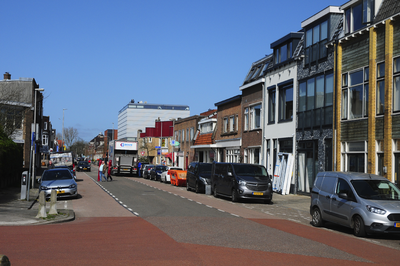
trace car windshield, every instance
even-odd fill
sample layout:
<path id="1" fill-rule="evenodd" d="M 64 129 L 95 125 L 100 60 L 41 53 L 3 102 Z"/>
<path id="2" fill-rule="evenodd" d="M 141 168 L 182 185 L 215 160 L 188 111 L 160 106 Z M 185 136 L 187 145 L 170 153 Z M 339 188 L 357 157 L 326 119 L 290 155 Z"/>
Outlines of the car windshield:
<path id="1" fill-rule="evenodd" d="M 258 165 L 233 165 L 235 173 L 240 176 L 252 176 L 254 177 L 259 176 L 257 177 L 264 176 L 268 176 L 266 169 L 262 166 Z"/>
<path id="2" fill-rule="evenodd" d="M 72 178 L 71 173 L 67 170 L 60 170 L 56 171 L 46 171 L 43 176 L 42 179 L 42 181 L 57 180 L 73 179 Z"/>
<path id="3" fill-rule="evenodd" d="M 212 174 L 211 173 L 212 164 L 199 164 L 199 172 L 208 174 Z"/>
<path id="4" fill-rule="evenodd" d="M 167 167 L 165 166 L 157 166 L 155 170 L 157 170 L 166 171 Z"/>
<path id="5" fill-rule="evenodd" d="M 88 162 L 80 162 L 79 161 L 78 166 L 87 166 L 88 164 Z"/>
<path id="6" fill-rule="evenodd" d="M 366 199 L 381 200 L 400 200 L 400 190 L 392 183 L 388 181 L 384 180 L 353 180 L 351 182 L 358 195 L 362 198 Z"/>

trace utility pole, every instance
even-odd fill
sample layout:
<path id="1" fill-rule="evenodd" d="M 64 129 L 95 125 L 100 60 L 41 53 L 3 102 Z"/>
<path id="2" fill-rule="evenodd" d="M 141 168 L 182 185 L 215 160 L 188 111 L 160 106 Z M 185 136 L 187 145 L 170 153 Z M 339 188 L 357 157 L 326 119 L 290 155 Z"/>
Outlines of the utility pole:
<path id="1" fill-rule="evenodd" d="M 63 115 L 62 130 L 62 150 L 64 153 L 64 111 L 68 109 L 63 109 Z"/>

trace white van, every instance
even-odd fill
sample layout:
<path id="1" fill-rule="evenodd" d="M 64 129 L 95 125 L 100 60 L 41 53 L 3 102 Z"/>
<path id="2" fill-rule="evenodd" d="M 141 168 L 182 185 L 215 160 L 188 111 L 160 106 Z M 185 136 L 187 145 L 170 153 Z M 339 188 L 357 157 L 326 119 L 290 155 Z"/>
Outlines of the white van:
<path id="1" fill-rule="evenodd" d="M 311 198 L 310 213 L 312 217 L 312 224 L 315 226 L 322 226 L 324 221 L 327 221 L 349 227 L 353 229 L 354 235 L 359 236 L 364 236 L 368 233 L 400 233 L 400 190 L 392 183 L 387 179 L 381 176 L 371 174 L 350 172 L 320 172 L 317 176 L 311 194 Z"/>

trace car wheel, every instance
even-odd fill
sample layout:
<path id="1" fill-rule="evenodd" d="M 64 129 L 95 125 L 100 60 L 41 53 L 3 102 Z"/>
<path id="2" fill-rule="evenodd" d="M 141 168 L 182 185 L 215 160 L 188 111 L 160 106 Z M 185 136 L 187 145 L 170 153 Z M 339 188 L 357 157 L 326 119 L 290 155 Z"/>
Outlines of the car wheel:
<path id="1" fill-rule="evenodd" d="M 323 222 L 320 210 L 318 209 L 320 208 L 315 207 L 314 209 L 313 207 L 312 214 L 312 225 L 316 227 L 319 227 L 323 225 Z"/>
<path id="2" fill-rule="evenodd" d="M 365 228 L 363 220 L 360 216 L 356 215 L 353 219 L 353 232 L 355 236 L 360 237 L 364 237 L 366 235 Z"/>
<path id="3" fill-rule="evenodd" d="M 200 191 L 198 183 L 196 181 L 195 189 L 195 193 L 199 193 Z"/>
<path id="4" fill-rule="evenodd" d="M 238 202 L 239 197 L 238 196 L 236 189 L 233 189 L 232 192 L 232 202 Z"/>
<path id="5" fill-rule="evenodd" d="M 187 191 L 190 191 L 190 188 L 188 183 L 187 181 L 186 186 Z"/>

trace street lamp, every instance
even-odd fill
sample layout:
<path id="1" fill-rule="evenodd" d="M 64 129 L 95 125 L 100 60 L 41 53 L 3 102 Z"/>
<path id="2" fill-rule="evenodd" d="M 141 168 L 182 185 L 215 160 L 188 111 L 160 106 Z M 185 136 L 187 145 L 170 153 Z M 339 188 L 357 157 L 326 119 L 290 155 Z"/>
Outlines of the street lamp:
<path id="1" fill-rule="evenodd" d="M 45 90 L 42 88 L 36 88 L 34 94 L 34 119 L 32 137 L 31 146 L 32 166 L 30 166 L 31 172 L 30 170 L 29 176 L 27 194 L 27 199 L 29 202 L 30 191 L 30 187 L 29 182 L 30 184 L 30 180 L 32 177 L 32 188 L 34 187 L 34 183 L 36 176 L 36 168 L 35 164 L 36 150 L 36 140 L 37 136 L 36 128 L 37 130 L 36 121 L 36 113 L 37 95 L 37 91 L 41 92 Z"/>
<path id="2" fill-rule="evenodd" d="M 68 109 L 63 109 L 63 114 L 62 129 L 62 150 L 64 153 L 64 111 Z"/>

